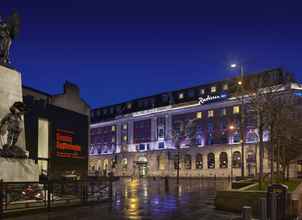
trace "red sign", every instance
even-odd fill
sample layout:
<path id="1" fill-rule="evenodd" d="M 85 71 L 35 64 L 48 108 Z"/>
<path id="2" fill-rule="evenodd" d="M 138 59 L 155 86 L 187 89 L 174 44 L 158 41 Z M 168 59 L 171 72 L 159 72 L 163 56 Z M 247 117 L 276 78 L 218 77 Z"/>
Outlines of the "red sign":
<path id="1" fill-rule="evenodd" d="M 59 129 L 57 129 L 56 132 L 56 145 L 57 151 L 56 155 L 59 157 L 68 158 L 74 158 L 83 159 L 84 157 L 79 155 L 81 152 L 81 146 L 79 145 L 73 144 L 73 140 L 74 134 L 73 132 Z"/>

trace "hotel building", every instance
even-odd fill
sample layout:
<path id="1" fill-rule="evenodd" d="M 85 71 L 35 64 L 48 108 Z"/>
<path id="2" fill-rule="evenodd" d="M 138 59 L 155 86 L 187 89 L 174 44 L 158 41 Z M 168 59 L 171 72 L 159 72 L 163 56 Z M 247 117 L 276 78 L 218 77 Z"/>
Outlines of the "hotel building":
<path id="1" fill-rule="evenodd" d="M 93 109 L 91 113 L 89 161 L 89 174 L 105 175 L 112 171 L 117 176 L 176 176 L 178 165 L 180 177 L 186 177 L 215 176 L 220 177 L 241 176 L 242 160 L 243 162 L 245 176 L 252 176 L 259 172 L 259 162 L 257 121 L 255 115 L 249 106 L 250 95 L 247 91 L 251 91 L 252 82 L 261 78 L 263 83 L 260 89 L 281 86 L 277 93 L 285 95 L 300 91 L 302 87 L 293 79 L 292 75 L 281 69 L 275 69 L 259 73 L 246 75 L 243 79 L 234 78 L 174 91 L 166 92 L 151 96 L 145 97 L 114 105 Z M 265 153 L 264 166 L 264 172 L 269 172 L 269 164 L 268 153 Z M 194 136 L 184 135 L 185 132 L 179 137 L 184 128 L 194 130 Z M 265 130 L 263 136 L 264 143 L 269 145 L 269 131 Z M 195 124 L 192 128 L 186 127 L 190 122 Z M 242 142 L 244 142 L 244 153 L 242 158 Z"/>

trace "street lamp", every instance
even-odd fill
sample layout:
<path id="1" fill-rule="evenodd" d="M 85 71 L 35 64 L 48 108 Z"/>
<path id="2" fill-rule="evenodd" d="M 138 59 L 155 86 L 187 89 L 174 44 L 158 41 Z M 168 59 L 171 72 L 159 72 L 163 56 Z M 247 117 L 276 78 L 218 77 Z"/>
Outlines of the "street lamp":
<path id="1" fill-rule="evenodd" d="M 230 164 L 231 168 L 231 183 L 233 179 L 233 151 L 232 153 L 233 147 L 231 143 L 231 160 Z M 230 125 L 229 128 L 230 131 L 234 131 L 235 130 L 235 126 L 234 125 Z"/>
<path id="2" fill-rule="evenodd" d="M 243 86 L 244 74 L 244 69 L 242 64 L 238 64 L 234 63 L 230 65 L 230 68 L 234 69 L 236 68 L 240 68 L 240 78 L 238 82 L 237 82 L 240 88 L 241 105 L 240 112 L 240 126 L 241 152 L 242 157 L 241 168 L 241 176 L 244 177 L 245 170 L 244 151 L 244 145 L 245 141 L 244 132 L 244 90 Z"/>

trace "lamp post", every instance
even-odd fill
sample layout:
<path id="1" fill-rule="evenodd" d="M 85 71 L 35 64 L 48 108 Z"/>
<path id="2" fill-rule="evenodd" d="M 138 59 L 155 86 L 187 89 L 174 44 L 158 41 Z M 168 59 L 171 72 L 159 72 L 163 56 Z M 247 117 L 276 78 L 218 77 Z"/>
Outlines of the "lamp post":
<path id="1" fill-rule="evenodd" d="M 230 67 L 234 69 L 239 67 L 240 71 L 240 78 L 238 82 L 237 82 L 240 88 L 241 105 L 240 108 L 240 133 L 241 151 L 242 160 L 241 165 L 241 176 L 244 177 L 245 175 L 245 173 L 244 148 L 245 139 L 244 134 L 244 95 L 244 90 L 243 86 L 244 76 L 244 69 L 242 64 L 237 65 L 236 63 L 230 65 Z"/>
<path id="2" fill-rule="evenodd" d="M 231 159 L 230 163 L 231 169 L 231 183 L 233 179 L 233 154 L 232 149 L 233 151 L 233 146 L 231 143 Z M 231 130 L 232 132 L 235 128 L 235 126 L 231 125 L 229 127 L 230 132 Z"/>

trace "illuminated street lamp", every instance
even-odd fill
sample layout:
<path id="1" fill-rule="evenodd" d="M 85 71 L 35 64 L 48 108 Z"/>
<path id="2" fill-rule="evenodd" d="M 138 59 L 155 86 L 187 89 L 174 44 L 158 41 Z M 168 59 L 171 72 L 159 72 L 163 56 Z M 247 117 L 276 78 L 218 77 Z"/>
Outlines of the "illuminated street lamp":
<path id="1" fill-rule="evenodd" d="M 233 154 L 232 149 L 233 147 L 231 143 L 231 164 L 230 162 L 231 170 L 231 183 L 233 179 Z M 235 126 L 234 125 L 230 125 L 229 128 L 230 131 L 234 131 L 235 130 Z"/>
<path id="2" fill-rule="evenodd" d="M 234 63 L 229 66 L 233 69 L 240 67 L 240 78 L 238 82 L 239 87 L 240 87 L 241 98 L 240 117 L 240 126 L 241 152 L 242 161 L 241 164 L 241 176 L 244 177 L 245 170 L 244 151 L 244 144 L 245 140 L 244 135 L 244 90 L 243 86 L 244 74 L 244 69 L 242 64 L 236 64 Z"/>

